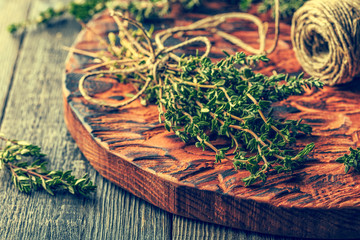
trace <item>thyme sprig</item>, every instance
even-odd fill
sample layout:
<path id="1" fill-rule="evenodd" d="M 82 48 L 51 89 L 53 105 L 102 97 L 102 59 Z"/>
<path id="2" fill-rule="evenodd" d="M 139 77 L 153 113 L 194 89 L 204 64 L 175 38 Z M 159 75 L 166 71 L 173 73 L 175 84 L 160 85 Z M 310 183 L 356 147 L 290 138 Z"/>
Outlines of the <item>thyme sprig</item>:
<path id="1" fill-rule="evenodd" d="M 41 152 L 41 148 L 24 141 L 12 140 L 8 139 L 1 135 L 0 140 L 5 141 L 5 147 L 0 150 L 0 165 L 11 173 L 11 178 L 14 185 L 20 192 L 29 193 L 36 190 L 43 189 L 48 193 L 52 195 L 56 192 L 67 192 L 81 196 L 88 197 L 95 191 L 96 187 L 92 182 L 87 175 L 77 179 L 70 173 L 73 171 L 49 171 L 46 166 L 47 162 L 45 158 L 46 155 Z"/>
<path id="2" fill-rule="evenodd" d="M 356 172 L 360 172 L 360 148 L 358 148 L 354 149 L 350 147 L 349 150 L 350 150 L 350 154 L 345 154 L 337 159 L 336 158 L 336 162 L 338 162 L 344 164 L 345 168 L 345 173 L 349 173 L 348 172 L 352 167 Z"/>
<path id="3" fill-rule="evenodd" d="M 235 169 L 243 169 L 249 171 L 249 176 L 243 179 L 246 186 L 261 180 L 265 181 L 270 172 L 282 172 L 294 170 L 314 148 L 314 144 L 310 143 L 296 154 L 291 148 L 299 135 L 306 135 L 311 133 L 311 127 L 300 120 L 284 120 L 273 118 L 271 104 L 293 95 L 303 94 L 306 88 L 322 88 L 322 83 L 314 79 L 304 79 L 302 74 L 297 77 L 289 77 L 283 74 L 276 74 L 269 77 L 253 71 L 253 66 L 260 62 L 267 62 L 268 58 L 262 55 L 249 56 L 239 52 L 234 55 L 226 54 L 225 58 L 216 63 L 212 62 L 208 56 L 211 46 L 210 42 L 205 36 L 199 36 L 185 41 L 174 46 L 166 46 L 165 41 L 176 33 L 183 33 L 197 29 L 207 30 L 213 34 L 217 34 L 216 26 L 228 18 L 241 17 L 248 19 L 249 15 L 224 14 L 218 15 L 200 20 L 188 26 L 171 28 L 157 33 L 152 40 L 140 23 L 114 12 L 113 16 L 121 31 L 117 34 L 109 34 L 109 51 L 115 58 L 91 67 L 92 71 L 100 67 L 106 70 L 93 71 L 86 74 L 79 80 L 79 89 L 86 100 L 94 104 L 117 108 L 125 106 L 142 96 L 144 105 L 148 102 L 157 104 L 159 112 L 159 121 L 164 123 L 166 129 L 173 132 L 185 142 L 195 141 L 197 147 L 204 149 L 212 149 L 215 153 L 214 162 L 229 161 L 233 164 Z M 133 84 L 138 91 L 132 98 L 117 102 L 110 102 L 106 99 L 101 99 L 90 96 L 84 87 L 84 83 L 88 78 L 100 74 L 109 74 L 124 82 Z M 203 55 L 187 56 L 180 57 L 173 52 L 178 49 L 194 43 L 201 42 L 206 46 Z M 213 140 L 218 137 L 226 137 L 229 141 L 229 146 L 219 148 Z M 137 26 L 136 30 L 129 25 Z"/>

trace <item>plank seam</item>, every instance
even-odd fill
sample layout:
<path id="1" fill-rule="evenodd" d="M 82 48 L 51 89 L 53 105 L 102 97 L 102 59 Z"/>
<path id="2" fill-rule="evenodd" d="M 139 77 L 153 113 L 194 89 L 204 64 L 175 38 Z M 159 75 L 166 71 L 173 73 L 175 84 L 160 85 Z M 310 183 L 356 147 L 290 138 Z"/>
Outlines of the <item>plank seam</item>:
<path id="1" fill-rule="evenodd" d="M 167 223 L 169 226 L 169 232 L 168 234 L 170 239 L 173 240 L 174 238 L 173 234 L 174 230 L 173 231 L 174 223 L 174 214 L 170 213 L 169 212 L 170 216 L 168 215 L 167 214 L 168 218 L 168 223 Z"/>
<path id="2" fill-rule="evenodd" d="M 9 99 L 11 90 L 12 90 L 14 80 L 17 69 L 19 57 L 21 53 L 23 46 L 24 39 L 26 35 L 26 29 L 24 29 L 21 33 L 19 37 L 19 45 L 14 64 L 11 74 L 7 92 L 5 97 L 4 100 L 3 108 L 1 109 L 0 122 L 0 128 L 1 130 L 2 126 Z M 25 19 L 28 19 L 31 7 L 31 2 L 27 10 Z"/>

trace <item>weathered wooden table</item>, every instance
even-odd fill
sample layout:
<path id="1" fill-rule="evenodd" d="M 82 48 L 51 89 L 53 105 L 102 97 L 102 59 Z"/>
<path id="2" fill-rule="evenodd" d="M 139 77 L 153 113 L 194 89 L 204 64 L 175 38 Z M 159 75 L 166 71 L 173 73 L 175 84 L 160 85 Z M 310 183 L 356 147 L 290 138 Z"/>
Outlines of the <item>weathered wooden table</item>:
<path id="1" fill-rule="evenodd" d="M 64 122 L 61 86 L 67 52 L 61 46 L 70 46 L 80 30 L 80 25 L 70 18 L 45 28 L 31 28 L 14 36 L 5 31 L 8 24 L 35 17 L 40 11 L 61 1 L 39 0 L 0 0 L 0 61 L 2 65 L 0 69 L 0 131 L 11 138 L 25 140 L 41 146 L 48 155 L 51 169 L 72 169 L 77 176 L 87 172 L 98 187 L 93 199 L 82 199 L 67 195 L 50 196 L 44 192 L 37 192 L 31 195 L 22 194 L 13 187 L 8 173 L 0 171 L 0 239 L 260 239 L 290 239 L 247 232 L 176 216 L 159 209 L 123 190 L 102 177 L 88 164 L 68 132 Z"/>

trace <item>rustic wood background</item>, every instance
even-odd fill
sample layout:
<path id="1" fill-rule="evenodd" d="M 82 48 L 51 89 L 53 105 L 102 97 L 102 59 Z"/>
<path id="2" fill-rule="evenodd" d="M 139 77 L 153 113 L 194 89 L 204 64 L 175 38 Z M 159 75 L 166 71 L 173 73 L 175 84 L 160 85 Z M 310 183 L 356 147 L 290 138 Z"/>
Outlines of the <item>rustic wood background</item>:
<path id="1" fill-rule="evenodd" d="M 64 1 L 36 0 L 0 0 L 0 61 L 3 65 L 0 69 L 0 131 L 12 138 L 26 140 L 42 146 L 44 152 L 48 154 L 51 167 L 55 169 L 72 169 L 78 176 L 87 171 L 99 188 L 92 199 L 81 199 L 68 195 L 52 197 L 43 192 L 37 192 L 32 195 L 20 194 L 11 184 L 9 175 L 0 170 L 0 239 L 189 239 L 251 239 L 255 240 L 274 239 L 293 239 L 247 232 L 194 220 L 170 214 L 130 194 L 103 178 L 91 167 L 81 153 L 67 130 L 64 122 L 61 84 L 67 52 L 61 49 L 61 45 L 70 46 L 81 29 L 75 21 L 68 19 L 44 28 L 32 28 L 13 36 L 7 33 L 6 26 L 11 23 L 35 17 L 40 11 Z"/>

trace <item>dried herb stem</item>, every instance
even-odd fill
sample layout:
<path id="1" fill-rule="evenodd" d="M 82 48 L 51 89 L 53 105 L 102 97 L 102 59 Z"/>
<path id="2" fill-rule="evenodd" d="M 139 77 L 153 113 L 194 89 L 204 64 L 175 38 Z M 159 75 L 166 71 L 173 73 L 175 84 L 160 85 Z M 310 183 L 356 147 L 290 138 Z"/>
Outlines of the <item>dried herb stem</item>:
<path id="1" fill-rule="evenodd" d="M 140 61 L 145 60 L 145 58 L 141 58 L 139 59 L 135 59 L 117 60 L 109 60 L 102 63 L 96 64 L 82 70 L 84 72 L 89 72 L 102 67 L 108 66 L 112 66 L 116 64 L 126 65 L 130 65 L 136 62 Z M 84 55 L 83 53 L 82 55 Z"/>
<path id="2" fill-rule="evenodd" d="M 42 175 L 37 173 L 31 170 L 36 169 L 38 168 L 31 168 L 29 169 L 18 167 L 15 165 L 9 162 L 8 162 L 6 163 L 5 164 L 5 165 L 10 167 L 12 172 L 16 177 L 17 175 L 14 170 L 17 169 L 21 171 L 22 171 L 30 176 L 34 176 L 48 180 L 52 179 L 51 178 L 45 175 Z"/>
<path id="3" fill-rule="evenodd" d="M 289 142 L 287 138 L 283 135 L 279 129 L 278 129 L 273 125 L 271 125 L 271 128 L 277 132 L 283 139 L 287 144 Z M 269 122 L 268 121 L 265 116 L 263 112 L 259 109 L 258 108 L 258 112 L 260 116 L 264 122 L 265 123 Z M 259 107 L 259 105 L 257 101 L 251 94 L 247 93 L 246 96 L 248 96 L 255 105 Z"/>

